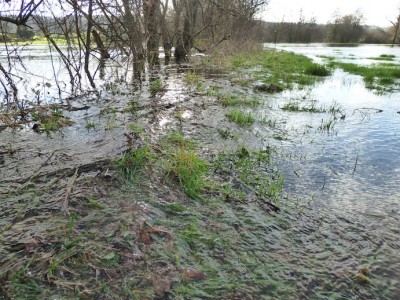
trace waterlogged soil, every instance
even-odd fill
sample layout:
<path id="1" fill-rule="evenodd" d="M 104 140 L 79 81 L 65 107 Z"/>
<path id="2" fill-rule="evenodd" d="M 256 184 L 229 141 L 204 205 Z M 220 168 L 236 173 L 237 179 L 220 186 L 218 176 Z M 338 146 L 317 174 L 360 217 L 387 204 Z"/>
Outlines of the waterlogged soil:
<path id="1" fill-rule="evenodd" d="M 32 122 L 17 128 L 5 128 L 0 133 L 0 299 L 82 299 L 341 299 L 396 299 L 400 291 L 400 268 L 399 193 L 397 189 L 400 177 L 398 133 L 400 122 L 398 94 L 378 95 L 365 89 L 361 79 L 338 70 L 330 77 L 311 87 L 271 94 L 254 91 L 251 72 L 238 74 L 249 79 L 241 86 L 236 73 L 197 69 L 195 79 L 189 80 L 186 74 L 193 71 L 189 66 L 172 65 L 156 71 L 152 76 L 163 81 L 164 89 L 151 98 L 148 83 L 138 90 L 125 86 L 111 85 L 99 98 L 87 97 L 68 104 L 84 110 L 63 110 L 63 116 L 73 121 L 71 125 L 49 133 L 32 131 Z M 177 148 L 196 152 L 209 165 L 204 186 L 196 200 L 188 196 L 169 168 Z M 235 108 L 254 115 L 254 123 L 242 126 L 228 120 L 226 113 L 234 108 L 222 106 L 220 100 L 225 94 L 258 99 L 258 105 Z M 116 163 L 128 149 L 142 149 L 148 146 L 149 156 L 129 180 L 122 175 Z M 335 112 L 291 112 L 280 109 L 290 101 L 327 108 L 338 103 L 341 108 Z M 325 126 L 330 119 L 335 123 L 333 127 Z M 184 138 L 172 138 L 176 132 Z"/>

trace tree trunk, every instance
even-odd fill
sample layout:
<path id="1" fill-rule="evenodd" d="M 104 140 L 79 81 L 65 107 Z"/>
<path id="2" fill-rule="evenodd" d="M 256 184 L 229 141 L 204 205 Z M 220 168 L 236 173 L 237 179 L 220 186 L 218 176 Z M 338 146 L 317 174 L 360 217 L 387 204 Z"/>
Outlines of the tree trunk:
<path id="1" fill-rule="evenodd" d="M 398 38 L 400 27 L 400 15 L 399 15 L 396 23 L 392 22 L 395 31 L 392 43 L 392 45 L 396 44 L 396 41 Z"/>
<path id="2" fill-rule="evenodd" d="M 183 30 L 178 32 L 178 37 L 175 49 L 175 54 L 174 52 L 175 57 L 178 62 L 183 61 L 187 61 L 190 51 L 194 44 L 194 30 L 196 25 L 197 13 L 199 5 L 198 0 L 187 0 L 185 9 L 184 14 L 184 19 Z"/>
<path id="3" fill-rule="evenodd" d="M 129 0 L 122 0 L 123 5 L 124 9 L 124 23 L 128 37 L 129 41 L 129 47 L 131 51 L 133 58 L 133 79 L 141 80 L 141 76 L 144 69 L 144 60 L 143 41 L 140 35 L 140 27 L 135 20 L 130 7 Z"/>
<path id="4" fill-rule="evenodd" d="M 165 64 L 169 64 L 171 58 L 172 48 L 172 40 L 171 35 L 167 27 L 166 16 L 168 9 L 169 0 L 166 0 L 165 3 L 163 3 L 161 12 L 161 5 L 159 13 L 160 17 L 160 27 L 163 45 L 165 58 Z"/>
<path id="5" fill-rule="evenodd" d="M 143 7 L 144 13 L 144 18 L 146 26 L 147 36 L 147 57 L 148 61 L 151 66 L 159 63 L 159 34 L 158 30 L 159 26 L 159 14 L 160 0 L 146 0 Z"/>

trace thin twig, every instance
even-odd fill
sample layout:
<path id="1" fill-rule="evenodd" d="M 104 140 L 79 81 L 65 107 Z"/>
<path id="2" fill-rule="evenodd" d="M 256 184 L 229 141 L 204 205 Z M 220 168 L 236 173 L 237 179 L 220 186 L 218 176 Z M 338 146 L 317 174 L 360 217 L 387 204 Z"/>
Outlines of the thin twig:
<path id="1" fill-rule="evenodd" d="M 63 204 L 62 209 L 62 210 L 67 212 L 69 215 L 68 210 L 68 208 L 69 198 L 72 191 L 73 186 L 78 176 L 78 167 L 75 171 L 74 175 L 71 178 L 67 186 L 66 193 Z"/>
<path id="2" fill-rule="evenodd" d="M 358 156 L 357 154 L 355 164 L 353 170 L 352 175 L 355 173 L 358 162 Z"/>

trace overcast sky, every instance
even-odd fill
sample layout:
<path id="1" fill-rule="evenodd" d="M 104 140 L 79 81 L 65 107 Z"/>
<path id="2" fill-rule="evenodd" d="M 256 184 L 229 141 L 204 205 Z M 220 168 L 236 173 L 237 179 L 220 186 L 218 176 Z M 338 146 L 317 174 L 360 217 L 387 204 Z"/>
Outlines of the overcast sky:
<path id="1" fill-rule="evenodd" d="M 336 10 L 341 14 L 348 14 L 360 10 L 363 14 L 365 18 L 365 24 L 386 27 L 390 26 L 389 19 L 392 20 L 399 14 L 400 0 L 270 0 L 267 10 L 262 15 L 262 19 L 266 21 L 287 21 L 297 21 L 299 18 L 299 13 L 302 8 L 303 14 L 307 19 L 314 16 L 317 20 L 317 23 L 326 23 L 333 18 L 332 16 Z"/>

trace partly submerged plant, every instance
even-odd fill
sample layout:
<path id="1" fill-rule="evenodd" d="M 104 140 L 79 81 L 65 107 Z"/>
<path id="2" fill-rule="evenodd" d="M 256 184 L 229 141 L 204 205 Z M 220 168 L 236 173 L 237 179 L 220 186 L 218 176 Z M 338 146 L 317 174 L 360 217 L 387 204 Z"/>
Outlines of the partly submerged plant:
<path id="1" fill-rule="evenodd" d="M 230 121 L 234 122 L 242 126 L 245 126 L 253 124 L 255 120 L 254 116 L 249 112 L 244 112 L 240 110 L 235 109 L 228 112 L 226 115 Z"/>
<path id="2" fill-rule="evenodd" d="M 305 74 L 310 75 L 316 76 L 320 76 L 322 77 L 330 75 L 330 70 L 324 65 L 314 63 L 310 65 L 305 69 Z"/>
<path id="3" fill-rule="evenodd" d="M 149 86 L 151 97 L 155 97 L 156 95 L 164 90 L 164 87 L 162 82 L 161 79 L 157 79 L 157 80 L 152 81 Z"/>

